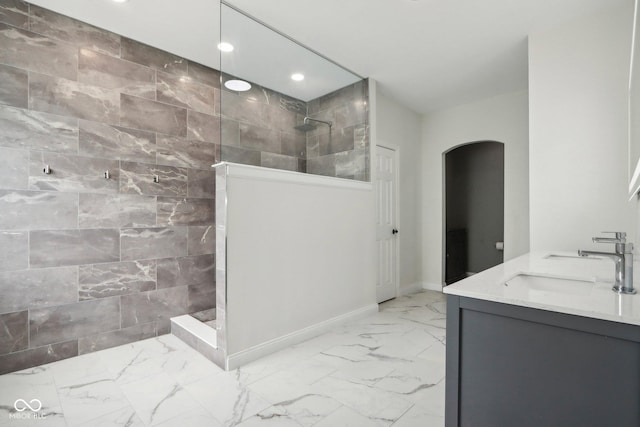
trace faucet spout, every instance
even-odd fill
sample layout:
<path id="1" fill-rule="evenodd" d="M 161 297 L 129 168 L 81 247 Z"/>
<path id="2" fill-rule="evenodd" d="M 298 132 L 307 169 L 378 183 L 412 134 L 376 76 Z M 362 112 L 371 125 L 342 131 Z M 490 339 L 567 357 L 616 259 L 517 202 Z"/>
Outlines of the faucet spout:
<path id="1" fill-rule="evenodd" d="M 633 286 L 633 244 L 625 242 L 624 233 L 616 233 L 616 238 L 612 239 L 604 238 L 594 238 L 594 241 L 604 243 L 615 243 L 615 253 L 579 250 L 578 255 L 582 257 L 593 256 L 605 257 L 611 259 L 615 264 L 615 282 L 613 290 L 622 294 L 635 294 L 636 292 Z M 619 238 L 618 234 L 622 234 Z"/>

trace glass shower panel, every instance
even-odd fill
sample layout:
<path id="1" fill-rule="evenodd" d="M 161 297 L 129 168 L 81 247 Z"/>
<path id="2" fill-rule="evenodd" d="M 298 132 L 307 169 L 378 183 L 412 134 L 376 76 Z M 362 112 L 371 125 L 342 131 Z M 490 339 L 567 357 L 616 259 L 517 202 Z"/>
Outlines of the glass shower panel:
<path id="1" fill-rule="evenodd" d="M 225 3 L 221 5 L 220 43 L 221 97 L 220 105 L 221 151 L 221 161 L 288 170 L 298 172 L 369 181 L 369 158 L 368 93 L 367 81 Z"/>

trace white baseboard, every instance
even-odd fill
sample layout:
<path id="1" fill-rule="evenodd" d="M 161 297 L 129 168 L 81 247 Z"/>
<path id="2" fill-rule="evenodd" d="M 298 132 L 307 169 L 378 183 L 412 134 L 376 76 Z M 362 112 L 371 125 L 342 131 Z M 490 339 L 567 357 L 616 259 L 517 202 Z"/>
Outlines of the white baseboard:
<path id="1" fill-rule="evenodd" d="M 422 289 L 426 290 L 439 291 L 441 292 L 443 288 L 441 284 L 437 283 L 422 282 Z"/>
<path id="2" fill-rule="evenodd" d="M 226 365 L 227 370 L 232 370 L 252 361 L 314 337 L 328 331 L 337 326 L 343 323 L 361 318 L 378 312 L 378 304 L 372 304 L 359 309 L 327 320 L 266 342 L 234 354 L 228 355 Z"/>
<path id="3" fill-rule="evenodd" d="M 407 295 L 413 293 L 423 290 L 423 283 L 421 282 L 416 282 L 408 285 L 400 286 L 399 291 L 399 296 Z"/>

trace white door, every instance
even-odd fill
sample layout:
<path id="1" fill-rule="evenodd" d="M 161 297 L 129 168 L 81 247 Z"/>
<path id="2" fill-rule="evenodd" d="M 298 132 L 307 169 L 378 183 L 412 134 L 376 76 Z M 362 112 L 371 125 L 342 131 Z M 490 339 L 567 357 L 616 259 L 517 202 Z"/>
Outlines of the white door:
<path id="1" fill-rule="evenodd" d="M 381 302 L 397 297 L 397 236 L 398 232 L 396 228 L 397 220 L 396 204 L 397 156 L 397 151 L 377 145 L 376 150 L 375 174 L 376 208 L 376 236 L 378 257 L 377 286 L 377 301 Z"/>

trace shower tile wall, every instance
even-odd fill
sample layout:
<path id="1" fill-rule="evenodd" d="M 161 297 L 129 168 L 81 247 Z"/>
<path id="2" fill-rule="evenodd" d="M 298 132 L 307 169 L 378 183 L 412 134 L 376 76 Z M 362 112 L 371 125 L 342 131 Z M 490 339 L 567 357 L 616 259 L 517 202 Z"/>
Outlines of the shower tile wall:
<path id="1" fill-rule="evenodd" d="M 369 177 L 369 152 L 367 90 L 366 81 L 361 81 L 306 103 L 252 83 L 252 89 L 246 92 L 232 92 L 223 88 L 221 105 L 222 129 L 222 160 L 230 162 L 367 181 Z M 306 115 L 333 123 L 330 139 L 328 126 L 316 123 L 317 127 L 307 133 L 294 128 L 302 124 Z"/>
<path id="2" fill-rule="evenodd" d="M 219 72 L 19 0 L 0 0 L 0 374 L 169 332 L 170 316 L 212 309 L 215 305 L 215 282 L 214 171 L 209 167 L 219 159 Z M 258 131 L 243 126 L 243 136 Z M 43 174 L 44 165 L 50 165 L 52 174 Z"/>
<path id="3" fill-rule="evenodd" d="M 330 136 L 328 126 L 319 124 L 317 128 L 307 134 L 307 172 L 310 173 L 365 181 L 369 181 L 369 159 L 368 108 L 367 104 L 368 96 L 367 82 L 364 80 L 313 100 L 308 103 L 308 115 L 322 120 L 334 122 Z"/>
<path id="4" fill-rule="evenodd" d="M 221 105 L 222 127 L 222 161 L 296 171 L 306 172 L 306 133 L 295 129 L 296 125 L 301 124 L 307 111 L 306 103 L 252 83 L 252 88 L 245 92 L 233 92 L 223 88 Z"/>

